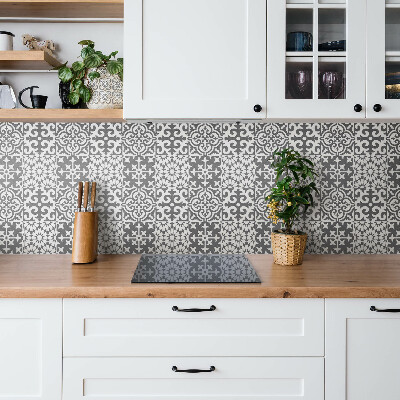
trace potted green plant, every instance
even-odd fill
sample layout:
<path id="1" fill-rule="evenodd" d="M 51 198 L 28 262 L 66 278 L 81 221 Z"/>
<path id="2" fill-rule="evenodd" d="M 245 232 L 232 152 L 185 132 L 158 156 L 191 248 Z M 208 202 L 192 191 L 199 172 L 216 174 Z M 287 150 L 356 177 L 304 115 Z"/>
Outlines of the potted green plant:
<path id="1" fill-rule="evenodd" d="M 274 259 L 275 263 L 283 265 L 297 265 L 302 263 L 303 256 L 307 239 L 307 234 L 294 229 L 295 222 L 298 218 L 301 211 L 306 212 L 309 206 L 313 206 L 313 192 L 318 192 L 316 185 L 314 181 L 317 175 L 313 162 L 308 159 L 301 156 L 299 152 L 287 148 L 280 151 L 276 150 L 271 157 L 271 165 L 276 174 L 275 186 L 271 188 L 270 192 L 266 198 L 270 218 L 274 224 L 282 223 L 283 227 L 271 233 L 271 240 Z"/>
<path id="2" fill-rule="evenodd" d="M 63 104 L 63 108 L 73 108 L 68 105 L 76 106 L 81 103 L 85 103 L 87 107 L 92 109 L 117 108 L 122 108 L 123 104 L 122 86 L 123 78 L 123 58 L 115 58 L 119 51 L 115 51 L 108 55 L 105 55 L 100 51 L 95 50 L 95 43 L 90 40 L 84 40 L 79 42 L 82 48 L 79 58 L 81 59 L 73 63 L 71 67 L 67 67 L 67 62 L 57 68 L 60 81 L 60 95 Z M 62 94 L 62 86 L 65 90 Z"/>

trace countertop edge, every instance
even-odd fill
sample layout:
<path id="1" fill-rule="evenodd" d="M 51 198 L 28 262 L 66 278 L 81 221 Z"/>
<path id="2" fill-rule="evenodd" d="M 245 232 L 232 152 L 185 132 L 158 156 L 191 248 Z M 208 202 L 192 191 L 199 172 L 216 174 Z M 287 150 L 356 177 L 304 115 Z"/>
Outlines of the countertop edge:
<path id="1" fill-rule="evenodd" d="M 153 284 L 151 288 L 103 287 L 76 287 L 72 288 L 56 287 L 49 288 L 43 287 L 16 287 L 0 288 L 0 298 L 113 298 L 400 298 L 400 287 L 287 287 L 253 288 L 246 287 L 240 288 L 226 288 L 221 292 L 221 288 L 171 287 L 156 288 Z"/>

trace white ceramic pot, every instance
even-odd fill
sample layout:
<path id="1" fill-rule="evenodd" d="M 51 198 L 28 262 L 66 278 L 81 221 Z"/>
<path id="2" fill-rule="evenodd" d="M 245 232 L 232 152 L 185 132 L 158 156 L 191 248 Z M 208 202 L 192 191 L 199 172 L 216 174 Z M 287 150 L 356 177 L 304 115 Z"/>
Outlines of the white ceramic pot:
<path id="1" fill-rule="evenodd" d="M 16 36 L 10 32 L 4 31 L 0 31 L 0 51 L 12 51 L 13 49 L 13 38 Z"/>
<path id="2" fill-rule="evenodd" d="M 110 74 L 105 67 L 99 67 L 101 68 L 89 69 L 88 73 L 95 71 L 99 72 L 100 77 L 93 80 L 86 78 L 84 84 L 92 91 L 92 99 L 86 104 L 89 109 L 123 109 L 123 83 L 117 74 L 115 75 Z"/>

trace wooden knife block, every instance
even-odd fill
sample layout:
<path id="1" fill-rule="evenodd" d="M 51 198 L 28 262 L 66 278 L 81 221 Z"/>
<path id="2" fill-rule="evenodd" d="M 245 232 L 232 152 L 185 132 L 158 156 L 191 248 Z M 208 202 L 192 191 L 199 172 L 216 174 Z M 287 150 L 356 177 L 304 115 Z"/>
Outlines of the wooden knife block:
<path id="1" fill-rule="evenodd" d="M 96 212 L 75 212 L 74 231 L 73 236 L 72 259 L 72 263 L 90 263 L 96 260 L 97 256 L 98 242 L 98 213 Z"/>

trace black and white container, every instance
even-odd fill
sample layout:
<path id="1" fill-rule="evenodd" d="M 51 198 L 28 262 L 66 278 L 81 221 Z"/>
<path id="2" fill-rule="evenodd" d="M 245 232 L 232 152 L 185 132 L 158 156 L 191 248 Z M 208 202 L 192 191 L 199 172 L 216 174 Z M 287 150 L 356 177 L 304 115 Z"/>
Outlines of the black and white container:
<path id="1" fill-rule="evenodd" d="M 0 31 L 0 51 L 8 51 L 13 50 L 13 38 L 16 36 L 10 32 L 4 31 Z"/>

